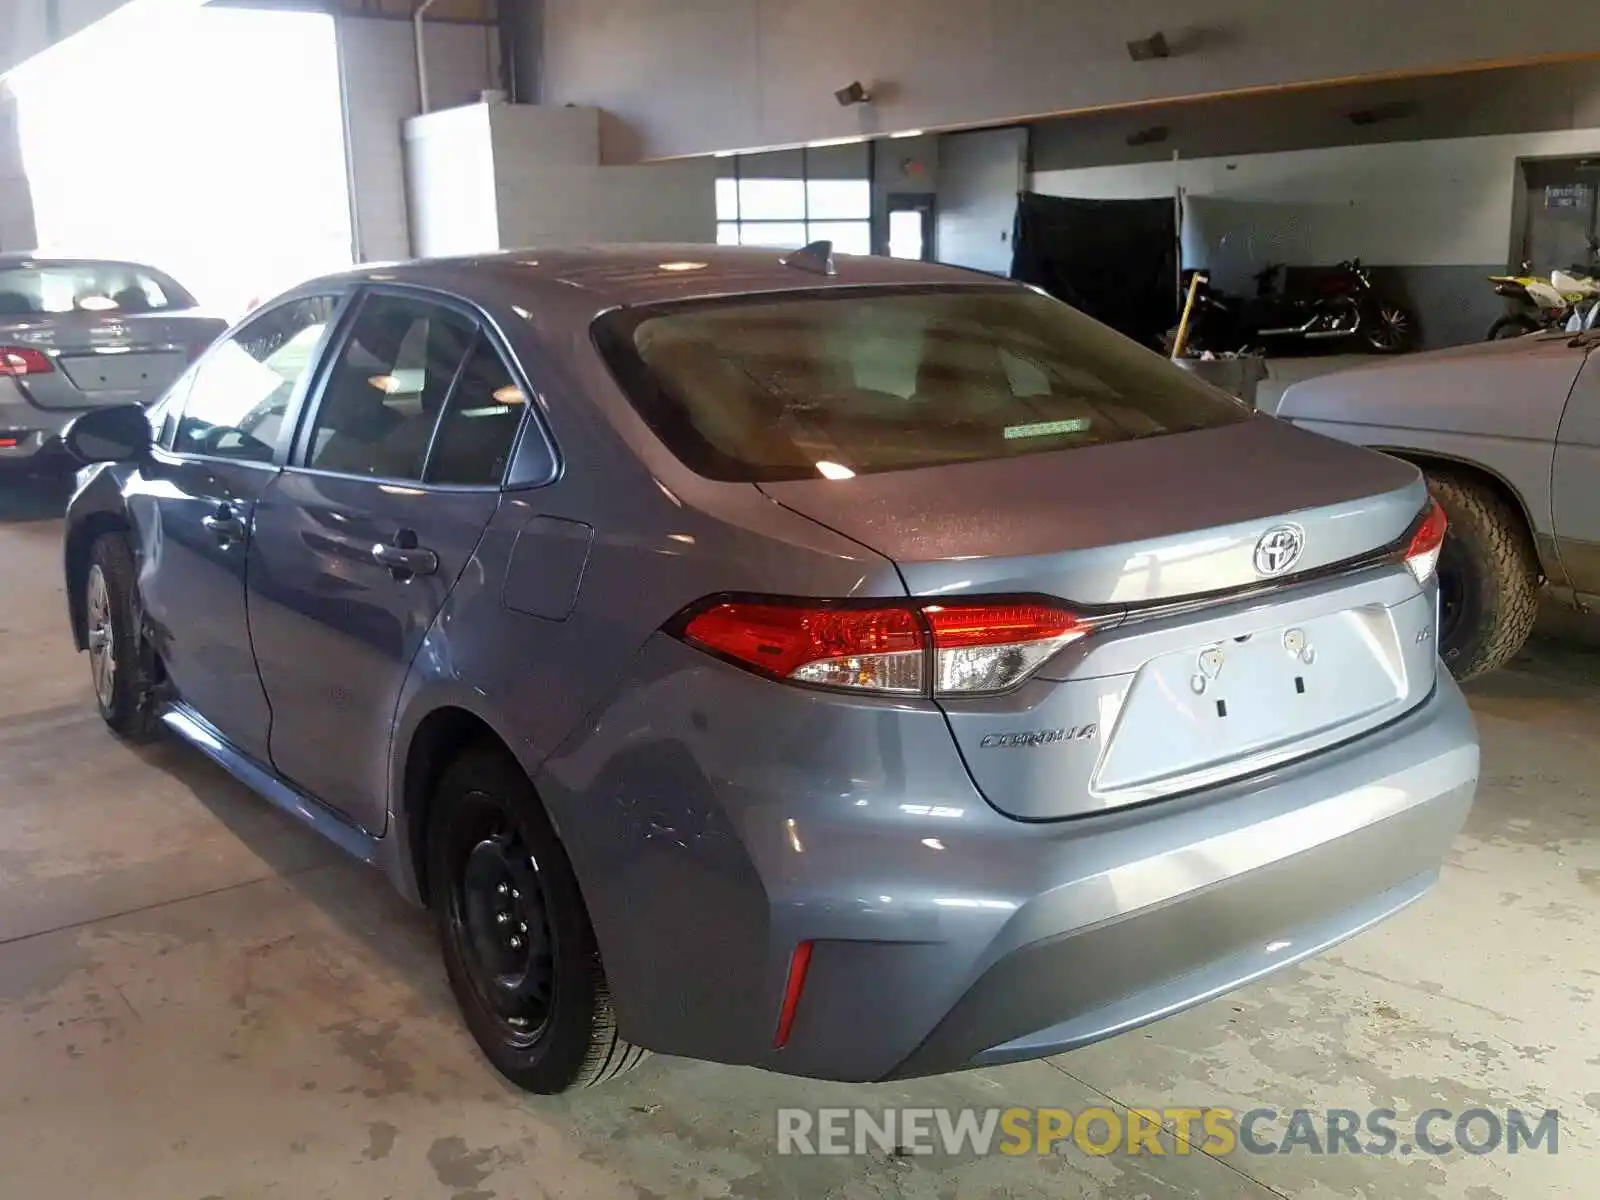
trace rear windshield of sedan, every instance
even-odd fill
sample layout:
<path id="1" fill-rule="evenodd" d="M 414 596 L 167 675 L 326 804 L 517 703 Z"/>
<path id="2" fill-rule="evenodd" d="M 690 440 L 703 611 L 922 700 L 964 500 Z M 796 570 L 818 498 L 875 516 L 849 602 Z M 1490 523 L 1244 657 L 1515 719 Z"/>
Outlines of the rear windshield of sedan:
<path id="1" fill-rule="evenodd" d="M 690 302 L 614 311 L 596 322 L 596 343 L 640 414 L 678 457 L 699 473 L 715 479 L 757 482 L 854 475 L 1058 451 L 1188 431 L 1249 419 L 1250 409 L 1068 306 L 1024 289 L 967 287 L 938 290 L 842 289 Z"/>
<path id="2" fill-rule="evenodd" d="M 194 299 L 170 278 L 149 268 L 133 264 L 102 261 L 65 261 L 61 262 L 35 262 L 20 266 L 0 268 L 0 316 L 52 315 L 76 312 L 118 314 L 165 311 L 195 307 Z"/>

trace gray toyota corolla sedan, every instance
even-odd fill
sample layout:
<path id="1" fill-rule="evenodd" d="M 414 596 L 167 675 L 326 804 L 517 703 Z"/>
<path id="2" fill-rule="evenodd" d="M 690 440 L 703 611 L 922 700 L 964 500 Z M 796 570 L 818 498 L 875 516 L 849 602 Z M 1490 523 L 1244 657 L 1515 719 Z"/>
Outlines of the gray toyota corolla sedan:
<path id="1" fill-rule="evenodd" d="M 608 1078 L 657 1051 L 840 1080 L 878 1080 L 1037 1057 L 1126 1031 L 1319 951 L 1394 913 L 1428 889 L 1475 792 L 1479 753 L 1467 707 L 1435 656 L 1435 568 L 1444 522 L 1412 466 L 1259 416 L 1057 301 L 989 276 L 883 259 L 698 246 L 635 246 L 415 263 L 319 279 L 262 306 L 189 368 L 154 409 L 112 408 L 79 418 L 65 436 L 86 468 L 66 522 L 65 564 L 71 623 L 107 724 L 126 737 L 168 729 L 429 905 L 465 1020 L 493 1064 L 519 1085 L 547 1093 Z"/>

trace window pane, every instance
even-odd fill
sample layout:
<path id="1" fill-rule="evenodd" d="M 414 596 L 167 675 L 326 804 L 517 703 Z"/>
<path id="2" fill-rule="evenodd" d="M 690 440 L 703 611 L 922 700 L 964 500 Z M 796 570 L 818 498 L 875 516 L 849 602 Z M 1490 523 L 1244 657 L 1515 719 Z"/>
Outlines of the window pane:
<path id="1" fill-rule="evenodd" d="M 924 219 L 921 211 L 901 209 L 889 211 L 888 252 L 891 257 L 906 259 L 921 260 L 924 256 Z"/>
<path id="2" fill-rule="evenodd" d="M 717 226 L 717 244 L 722 245 L 740 245 L 739 225 L 735 222 L 719 222 Z"/>
<path id="3" fill-rule="evenodd" d="M 738 219 L 738 181 L 732 178 L 719 178 L 715 182 L 716 214 L 718 221 L 731 221 Z"/>
<path id="4" fill-rule="evenodd" d="M 513 443 L 527 401 L 493 347 L 481 336 L 441 419 L 426 474 L 428 482 L 451 484 L 498 484 L 503 478 Z"/>
<path id="5" fill-rule="evenodd" d="M 1061 451 L 1224 425 L 1252 418 L 1249 409 L 1066 305 L 1018 288 L 964 288 L 888 295 L 840 288 L 819 299 L 777 297 L 711 305 L 681 304 L 656 316 L 618 311 L 598 323 L 599 344 L 640 414 L 688 466 L 714 479 L 750 481 L 818 478 L 820 463 L 841 465 L 859 474 Z"/>
<path id="6" fill-rule="evenodd" d="M 808 218 L 813 219 L 869 219 L 871 212 L 871 198 L 870 185 L 867 180 L 809 179 L 807 185 Z"/>
<path id="7" fill-rule="evenodd" d="M 349 339 L 330 372 L 315 419 L 307 465 L 326 470 L 384 478 L 421 479 L 429 440 L 453 378 L 476 333 L 474 323 L 453 311 L 412 299 L 378 295 L 364 302 Z"/>
<path id="8" fill-rule="evenodd" d="M 806 198 L 804 182 L 798 179 L 758 179 L 739 179 L 739 218 L 744 220 L 804 219 Z"/>
<path id="9" fill-rule="evenodd" d="M 139 313 L 190 307 L 193 303 L 170 281 L 134 265 L 109 262 L 83 262 L 79 263 L 41 264 L 0 270 L 0 316 L 74 312 L 116 312 Z"/>
<path id="10" fill-rule="evenodd" d="M 810 223 L 808 241 L 831 240 L 835 253 L 867 255 L 871 253 L 870 222 L 866 221 L 849 222 Z"/>
<path id="11" fill-rule="evenodd" d="M 805 223 L 800 222 L 747 223 L 740 225 L 742 245 L 771 246 L 798 249 L 807 242 Z"/>
<path id="12" fill-rule="evenodd" d="M 175 451 L 249 461 L 270 462 L 274 455 L 286 408 L 338 303 L 337 297 L 319 297 L 295 302 L 266 313 L 208 351 L 197 367 L 172 446 Z"/>

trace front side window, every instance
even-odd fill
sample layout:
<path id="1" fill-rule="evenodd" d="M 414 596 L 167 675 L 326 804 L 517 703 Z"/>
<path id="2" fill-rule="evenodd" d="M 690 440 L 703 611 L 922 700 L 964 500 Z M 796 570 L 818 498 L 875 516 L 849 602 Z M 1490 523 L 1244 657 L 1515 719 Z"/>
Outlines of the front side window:
<path id="1" fill-rule="evenodd" d="M 612 312 L 596 322 L 596 343 L 638 411 L 679 458 L 702 475 L 722 480 L 771 481 L 852 475 L 1057 451 L 1194 430 L 1249 419 L 1248 408 L 1066 305 L 1021 288 L 968 287 L 943 289 L 856 289 L 683 303 Z"/>
<path id="2" fill-rule="evenodd" d="M 294 300 L 260 315 L 232 336 L 216 344 L 196 366 L 172 445 L 173 451 L 264 463 L 273 460 L 290 401 L 340 300 L 331 294 Z"/>
<path id="3" fill-rule="evenodd" d="M 381 478 L 421 480 L 432 434 L 456 376 L 472 346 L 477 332 L 473 320 L 445 307 L 414 298 L 379 294 L 366 298 L 328 375 L 306 450 L 306 465 L 316 469 Z"/>
<path id="4" fill-rule="evenodd" d="M 78 312 L 112 315 L 167 311 L 194 307 L 194 299 L 171 279 L 149 268 L 126 263 L 86 261 L 82 262 L 33 263 L 0 270 L 0 316 L 48 315 Z"/>

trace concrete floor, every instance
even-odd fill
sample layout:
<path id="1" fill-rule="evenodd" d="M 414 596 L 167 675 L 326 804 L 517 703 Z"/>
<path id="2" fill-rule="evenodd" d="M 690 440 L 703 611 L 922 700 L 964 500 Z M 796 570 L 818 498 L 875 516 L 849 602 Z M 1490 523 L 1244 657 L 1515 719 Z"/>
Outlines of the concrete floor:
<path id="1" fill-rule="evenodd" d="M 1600 652 L 1543 636 L 1508 670 L 1471 688 L 1484 739 L 1485 781 L 1478 806 L 1435 893 L 1388 924 L 1311 963 L 1135 1034 L 1050 1061 L 890 1086 L 835 1086 L 677 1060 L 656 1060 L 617 1085 L 560 1101 L 514 1095 L 485 1066 L 456 1019 L 424 917 L 400 904 L 377 874 L 344 859 L 179 745 L 131 750 L 102 730 L 65 630 L 51 502 L 0 497 L 0 1196 L 142 1200 L 613 1197 L 1218 1198 L 1519 1200 L 1591 1196 L 1600 1137 L 1600 946 L 1594 914 L 1600 890 Z M 1077 1151 L 1019 1158 L 793 1158 L 774 1153 L 774 1110 L 783 1105 L 1105 1105 L 1392 1108 L 1412 1117 L 1427 1107 L 1561 1109 L 1560 1153 L 1445 1157 L 1089 1157 Z"/>

